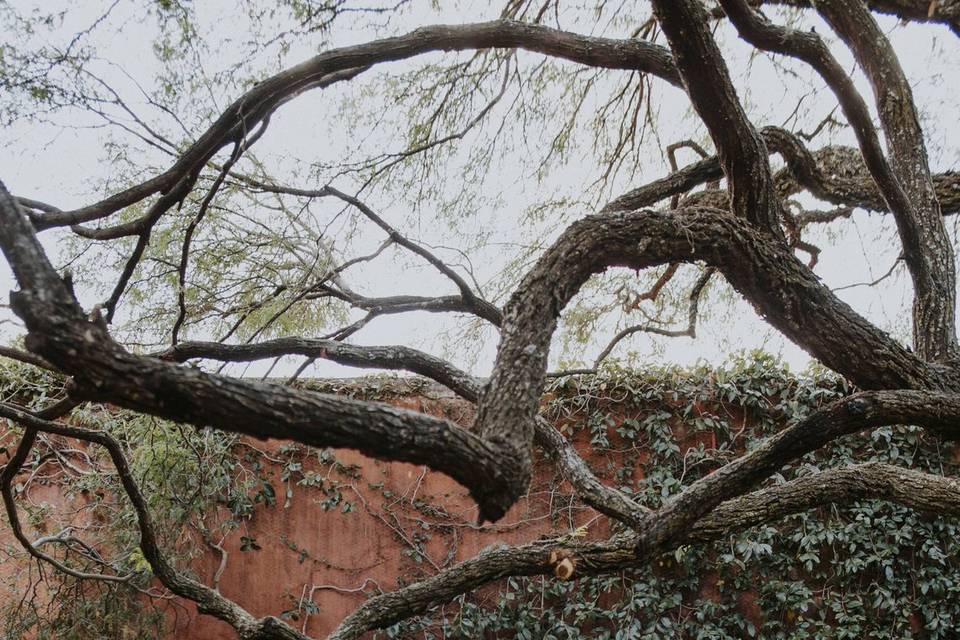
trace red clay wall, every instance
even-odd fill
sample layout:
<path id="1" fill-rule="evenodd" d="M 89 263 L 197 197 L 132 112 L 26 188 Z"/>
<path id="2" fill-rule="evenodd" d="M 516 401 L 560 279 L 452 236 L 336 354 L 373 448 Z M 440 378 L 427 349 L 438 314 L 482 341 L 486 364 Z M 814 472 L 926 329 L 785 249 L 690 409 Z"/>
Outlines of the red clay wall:
<path id="1" fill-rule="evenodd" d="M 476 528 L 477 510 L 464 489 L 446 477 L 413 465 L 376 461 L 348 450 L 337 450 L 334 455 L 344 466 L 356 465 L 356 473 L 341 473 L 311 457 L 304 462 L 304 472 L 312 469 L 339 483 L 343 500 L 354 505 L 350 513 L 342 513 L 342 503 L 329 511 L 322 509 L 323 493 L 315 488 L 293 485 L 294 494 L 288 506 L 284 505 L 285 484 L 280 480 L 280 464 L 265 465 L 278 499 L 273 507 L 258 505 L 252 518 L 226 538 L 223 547 L 228 556 L 219 581 L 220 591 L 256 616 L 287 614 L 288 621 L 313 637 L 324 637 L 372 591 L 376 587 L 388 590 L 471 556 L 490 544 L 527 542 L 543 534 L 567 532 L 588 523 L 590 537 L 604 537 L 608 532 L 595 511 L 573 504 L 570 488 L 558 478 L 553 466 L 538 460 L 530 491 L 498 524 Z M 211 617 L 198 615 L 190 605 L 169 607 L 176 637 L 210 640 L 235 638 L 231 627 Z M 396 399 L 395 404 L 466 422 L 472 419 L 470 405 L 450 398 L 432 399 L 421 396 Z M 595 454 L 587 442 L 589 434 L 581 429 L 574 443 L 601 478 L 609 475 L 618 463 Z M 55 487 L 32 485 L 26 500 L 46 500 L 60 510 L 75 510 L 81 505 L 57 495 Z M 211 549 L 193 565 L 198 575 L 211 585 L 222 558 Z M 275 459 L 286 458 L 279 441 L 253 444 Z M 241 551 L 241 536 L 253 538 L 261 549 Z M 5 520 L 0 523 L 0 544 L 9 544 L 11 536 Z M 308 599 L 320 612 L 306 616 Z M 423 558 L 412 551 L 420 545 Z"/>
<path id="2" fill-rule="evenodd" d="M 323 637 L 366 598 L 359 590 L 379 587 L 387 591 L 398 587 L 398 579 L 411 580 L 472 556 L 488 545 L 524 543 L 549 532 L 569 531 L 594 518 L 596 512 L 580 507 L 557 509 L 569 501 L 570 488 L 558 483 L 551 465 L 539 462 L 529 493 L 498 524 L 476 528 L 477 509 L 464 488 L 445 476 L 414 465 L 376 461 L 346 449 L 334 453 L 343 464 L 358 466 L 359 475 L 342 494 L 356 506 L 346 515 L 338 509 L 324 511 L 310 490 L 297 489 L 288 509 L 279 504 L 272 508 L 258 509 L 249 524 L 249 533 L 262 548 L 258 551 L 240 552 L 240 532 L 227 541 L 229 560 L 221 581 L 221 592 L 257 615 L 277 615 L 297 605 L 301 598 L 311 596 L 321 612 L 289 622 L 314 637 Z M 217 640 L 235 637 L 228 626 L 205 615 L 179 619 L 178 634 L 199 640 Z M 442 403 L 413 397 L 397 403 L 436 414 L 460 413 L 461 419 L 469 418 L 467 408 L 451 400 Z M 220 561 L 210 555 L 200 573 L 210 578 Z M 411 556 L 411 542 L 422 544 L 427 558 L 417 561 Z M 590 533 L 599 537 L 607 533 L 600 524 L 593 524 Z M 304 558 L 283 541 L 292 541 L 309 556 Z M 281 442 L 265 443 L 275 453 Z M 275 482 L 278 496 L 284 494 L 279 481 Z"/>

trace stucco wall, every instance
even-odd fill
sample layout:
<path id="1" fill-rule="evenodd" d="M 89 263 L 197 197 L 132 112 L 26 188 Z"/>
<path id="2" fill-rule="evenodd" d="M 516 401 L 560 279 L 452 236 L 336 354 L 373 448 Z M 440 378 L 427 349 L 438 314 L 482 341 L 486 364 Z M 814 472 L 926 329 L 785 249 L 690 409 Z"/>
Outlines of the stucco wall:
<path id="1" fill-rule="evenodd" d="M 321 505 L 328 496 L 318 488 L 289 483 L 294 495 L 286 500 L 287 484 L 280 478 L 285 463 L 293 459 L 280 441 L 249 442 L 261 451 L 262 471 L 277 495 L 276 505 L 259 504 L 251 516 L 221 544 L 224 554 L 198 543 L 203 552 L 192 569 L 210 585 L 219 571 L 219 590 L 256 616 L 280 615 L 313 637 L 324 637 L 375 589 L 388 590 L 472 556 L 488 545 L 522 543 L 547 534 L 561 534 L 587 524 L 590 537 L 605 537 L 609 532 L 604 518 L 572 500 L 572 491 L 551 466 L 538 456 L 530 490 L 498 524 L 476 527 L 477 510 L 465 490 L 447 477 L 417 466 L 373 460 L 349 450 L 335 450 L 334 457 L 341 466 L 319 461 L 315 455 L 300 456 L 301 472 L 321 473 L 340 493 L 342 500 L 329 511 Z M 386 388 L 379 396 L 394 404 L 467 423 L 472 420 L 472 406 L 430 386 Z M 198 614 L 191 604 L 179 601 L 165 606 L 176 637 L 209 640 L 235 638 L 232 628 L 214 618 Z M 32 483 L 19 500 L 48 502 L 58 513 L 75 513 L 78 525 L 88 523 L 90 515 L 82 508 L 89 497 L 59 495 L 55 484 Z M 600 477 L 614 484 L 613 470 L 622 467 L 626 452 L 642 462 L 646 453 L 635 449 L 602 457 L 589 445 L 589 431 L 581 430 L 574 437 L 574 443 Z M 676 433 L 685 448 L 701 443 L 711 446 L 709 433 L 689 437 Z M 0 523 L 0 546 L 16 548 L 5 520 Z M 254 540 L 259 549 L 241 550 L 243 539 Z M 0 566 L 0 573 L 19 569 L 9 562 Z M 615 440 L 616 420 L 627 416 L 614 416 L 609 429 Z M 479 597 L 494 597 L 494 587 Z M 11 592 L 0 597 L 18 597 Z"/>

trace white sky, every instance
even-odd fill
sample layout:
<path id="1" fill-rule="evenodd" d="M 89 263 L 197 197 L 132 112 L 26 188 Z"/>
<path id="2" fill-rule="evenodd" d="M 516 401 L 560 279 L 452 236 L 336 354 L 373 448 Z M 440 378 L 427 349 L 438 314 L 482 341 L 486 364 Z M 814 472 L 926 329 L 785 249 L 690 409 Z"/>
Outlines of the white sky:
<path id="1" fill-rule="evenodd" d="M 110 174 L 104 158 L 103 129 L 74 127 L 80 122 L 61 116 L 58 125 L 22 122 L 3 132 L 0 142 L 0 177 L 13 193 L 72 209 L 99 199 L 95 185 Z M 960 166 L 960 147 L 946 144 L 958 134 L 955 105 L 956 86 L 944 78 L 960 78 L 960 40 L 939 26 L 895 28 L 895 21 L 885 20 L 920 105 L 935 172 Z M 656 340 L 641 333 L 617 352 L 636 351 L 640 362 L 722 362 L 733 349 L 762 347 L 782 355 L 794 368 L 803 369 L 809 356 L 783 339 L 753 313 L 749 306 L 739 301 L 729 308 L 730 312 L 700 325 L 697 339 Z M 584 182 L 582 169 L 571 164 L 554 173 L 546 184 L 535 184 L 521 166 L 522 157 L 506 154 L 487 180 L 498 188 L 509 205 L 485 208 L 464 224 L 468 232 L 490 227 L 502 243 L 471 255 L 481 283 L 498 269 L 514 242 L 524 242 L 536 231 L 515 222 L 523 207 L 543 199 L 545 193 L 568 193 Z M 279 111 L 255 154 L 264 161 L 293 157 L 308 161 L 335 160 L 338 153 L 357 148 L 359 138 L 376 154 L 379 142 L 343 129 L 330 129 L 331 114 L 340 104 L 337 98 L 356 90 L 352 85 L 300 97 Z M 824 249 L 815 272 L 831 287 L 874 280 L 888 270 L 898 252 L 891 219 L 859 211 L 853 218 L 808 236 Z M 815 89 L 820 93 L 807 99 L 813 121 L 819 120 L 834 106 L 832 95 L 805 77 L 783 79 L 768 59 L 760 57 L 749 76 L 735 78 L 741 95 L 756 125 L 782 124 L 801 95 Z M 471 349 L 460 349 L 456 341 L 437 341 L 433 336 L 456 325 L 454 320 L 444 315 L 412 314 L 375 320 L 353 340 L 361 344 L 412 344 L 486 375 L 492 362 L 494 343 L 491 339 L 476 359 Z M 116 28 L 103 39 L 100 56 L 117 63 L 147 86 L 157 65 L 151 50 L 147 21 L 124 5 L 114 16 Z M 905 339 L 909 334 L 910 296 L 906 274 L 901 270 L 881 286 L 847 289 L 838 294 L 866 317 Z M 368 295 L 400 293 L 454 293 L 448 282 L 427 268 L 400 269 L 414 262 L 405 258 L 396 263 L 388 259 L 349 282 Z M 456 234 L 429 220 L 416 217 L 388 192 L 365 198 L 389 221 L 412 238 L 435 245 L 452 244 Z M 690 126 L 686 96 L 655 80 L 663 145 L 681 138 Z M 632 187 L 664 175 L 668 171 L 662 158 L 652 155 Z M 720 40 L 732 63 L 744 60 L 746 48 L 725 30 Z M 439 21 L 436 15 L 405 15 L 395 32 Z M 358 371 L 320 362 L 310 375 L 356 375 Z M 87 24 L 104 3 L 89 2 L 67 27 Z M 334 33 L 332 46 L 371 39 L 369 32 Z M 606 325 L 586 355 L 589 362 L 616 328 Z M 372 230 L 358 242 L 355 254 L 378 244 L 384 237 Z M 0 290 L 13 287 L 7 265 L 0 259 Z M 305 41 L 290 60 L 306 58 L 317 44 Z M 470 7 L 476 18 L 494 18 L 498 10 Z M 51 256 L 59 250 L 52 234 L 42 236 Z M 13 324 L 1 324 L 0 331 L 8 337 L 18 334 Z M 851 69 L 849 54 L 835 46 L 836 54 Z M 444 22 L 460 22 L 475 18 L 460 13 Z M 860 88 L 871 102 L 869 88 L 858 75 Z M 408 68 L 411 63 L 385 66 L 383 70 Z M 281 374 L 297 366 L 293 361 L 275 372 Z M 128 81 L 126 98 L 138 102 Z M 850 135 L 840 133 L 835 140 L 850 143 Z M 957 230 L 952 218 L 947 223 L 954 238 Z M 557 235 L 548 224 L 539 233 Z M 219 96 L 220 105 L 236 96 Z M 335 185 L 349 191 L 349 182 Z M 210 11 L 217 11 L 217 3 L 209 3 Z M 256 365 L 248 373 L 264 370 Z"/>

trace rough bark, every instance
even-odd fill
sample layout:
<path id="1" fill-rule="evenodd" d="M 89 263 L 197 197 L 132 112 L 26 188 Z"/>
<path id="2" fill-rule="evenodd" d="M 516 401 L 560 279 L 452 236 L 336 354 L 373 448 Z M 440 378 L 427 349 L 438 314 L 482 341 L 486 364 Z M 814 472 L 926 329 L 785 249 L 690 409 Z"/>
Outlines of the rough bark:
<path id="1" fill-rule="evenodd" d="M 519 447 L 503 449 L 450 422 L 380 404 L 354 401 L 329 395 L 296 390 L 286 386 L 233 379 L 129 353 L 111 339 L 103 322 L 86 318 L 67 287 L 53 269 L 37 241 L 29 221 L 0 184 L 0 244 L 22 289 L 11 296 L 11 305 L 26 323 L 28 348 L 51 362 L 64 373 L 75 376 L 72 394 L 79 399 L 107 401 L 131 409 L 198 426 L 211 426 L 260 438 L 285 438 L 315 446 L 352 447 L 375 457 L 425 464 L 451 476 L 469 489 L 483 512 L 502 514 L 526 489 L 529 471 L 529 458 L 512 458 Z"/>
<path id="2" fill-rule="evenodd" d="M 946 233 L 935 188 L 930 173 L 924 139 L 910 85 L 887 38 L 861 0 L 819 0 L 813 3 L 821 14 L 848 45 L 869 79 L 874 92 L 880 120 L 887 142 L 892 167 L 913 207 L 913 211 L 897 221 L 906 261 L 910 267 L 915 291 L 913 311 L 914 346 L 921 357 L 941 361 L 954 359 L 957 354 L 955 317 L 956 291 L 953 250 Z"/>
<path id="3" fill-rule="evenodd" d="M 690 100 L 708 129 L 727 179 L 734 213 L 745 218 L 763 231 L 778 237 L 782 235 L 779 224 L 779 204 L 775 198 L 764 144 L 742 107 L 733 87 L 722 55 L 709 31 L 706 12 L 701 3 L 695 0 L 653 1 L 654 12 L 669 42 Z"/>

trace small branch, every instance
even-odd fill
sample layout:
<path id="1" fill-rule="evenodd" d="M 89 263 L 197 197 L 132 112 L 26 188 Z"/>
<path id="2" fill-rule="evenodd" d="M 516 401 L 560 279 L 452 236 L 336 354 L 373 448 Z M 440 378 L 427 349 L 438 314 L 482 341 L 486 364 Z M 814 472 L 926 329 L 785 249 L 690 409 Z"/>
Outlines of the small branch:
<path id="1" fill-rule="evenodd" d="M 0 491 L 12 533 L 21 546 L 33 557 L 49 564 L 59 571 L 80 580 L 95 580 L 107 582 L 127 583 L 135 574 L 128 574 L 124 576 L 79 571 L 68 566 L 51 556 L 43 552 L 39 548 L 43 541 L 31 542 L 24 532 L 18 514 L 12 484 L 29 455 L 37 439 L 38 429 L 27 426 L 15 451 L 0 473 Z M 18 422 L 24 422 L 20 417 L 27 417 L 30 421 L 43 422 L 41 416 L 53 418 L 66 414 L 75 407 L 77 403 L 63 402 L 53 405 L 42 411 L 33 414 L 0 402 L 0 416 Z"/>
<path id="2" fill-rule="evenodd" d="M 30 443 L 38 431 L 42 431 L 79 439 L 103 446 L 110 455 L 122 485 L 134 508 L 140 533 L 140 549 L 158 579 L 172 592 L 196 603 L 200 612 L 212 615 L 232 625 L 243 639 L 272 638 L 307 640 L 304 636 L 275 618 L 256 619 L 235 603 L 221 595 L 217 591 L 187 577 L 170 565 L 159 546 L 156 536 L 156 530 L 145 499 L 136 483 L 119 443 L 109 434 L 49 421 L 0 402 L 0 416 L 22 424 L 26 429 L 25 440 L 30 435 Z M 7 487 L 7 475 L 13 473 L 9 464 L 0 477 L 3 487 Z M 20 449 L 29 450 L 22 444 L 14 458 L 18 469 L 25 456 L 19 457 Z M 69 568 L 57 566 L 59 570 L 73 574 Z M 122 578 L 125 582 L 132 576 Z M 265 631 L 270 635 L 259 635 Z"/>
<path id="3" fill-rule="evenodd" d="M 594 370 L 607 358 L 619 342 L 626 338 L 639 332 L 650 333 L 667 337 L 688 337 L 695 338 L 700 296 L 716 269 L 708 268 L 703 272 L 695 283 L 689 295 L 688 320 L 686 328 L 675 330 L 665 329 L 651 324 L 635 325 L 627 328 L 616 334 L 598 356 L 594 363 Z"/>
<path id="4" fill-rule="evenodd" d="M 316 190 L 307 190 L 268 184 L 247 180 L 263 191 L 309 198 L 335 197 L 359 210 L 363 215 L 386 232 L 391 241 L 420 256 L 453 282 L 459 291 L 464 307 L 479 316 L 498 326 L 503 320 L 498 309 L 478 296 L 461 276 L 426 248 L 408 239 L 388 223 L 368 206 L 357 198 L 328 185 Z M 343 299 L 356 297 L 344 292 Z"/>
<path id="5" fill-rule="evenodd" d="M 896 259 L 888 270 L 882 275 L 873 281 L 867 282 L 855 283 L 834 288 L 831 290 L 835 292 L 862 286 L 872 287 L 878 284 L 892 275 L 903 258 L 902 254 L 896 258 Z"/>
<path id="6" fill-rule="evenodd" d="M 6 346 L 0 345 L 0 356 L 4 357 L 35 366 L 44 369 L 56 372 L 57 368 L 43 358 L 32 353 Z"/>
<path id="7" fill-rule="evenodd" d="M 357 346 L 334 340 L 295 338 L 279 338 L 255 344 L 232 345 L 210 342 L 182 342 L 154 355 L 163 359 L 181 363 L 194 358 L 204 358 L 232 362 L 244 362 L 289 355 L 299 355 L 311 358 L 321 358 L 349 366 L 374 367 L 396 370 L 407 370 L 430 378 L 446 386 L 467 399 L 476 402 L 480 381 L 438 358 L 406 346 Z"/>
<path id="8" fill-rule="evenodd" d="M 637 309 L 642 301 L 647 300 L 655 301 L 664 287 L 669 283 L 678 270 L 680 263 L 676 262 L 670 264 L 648 291 L 635 295 L 629 303 L 630 309 Z"/>

